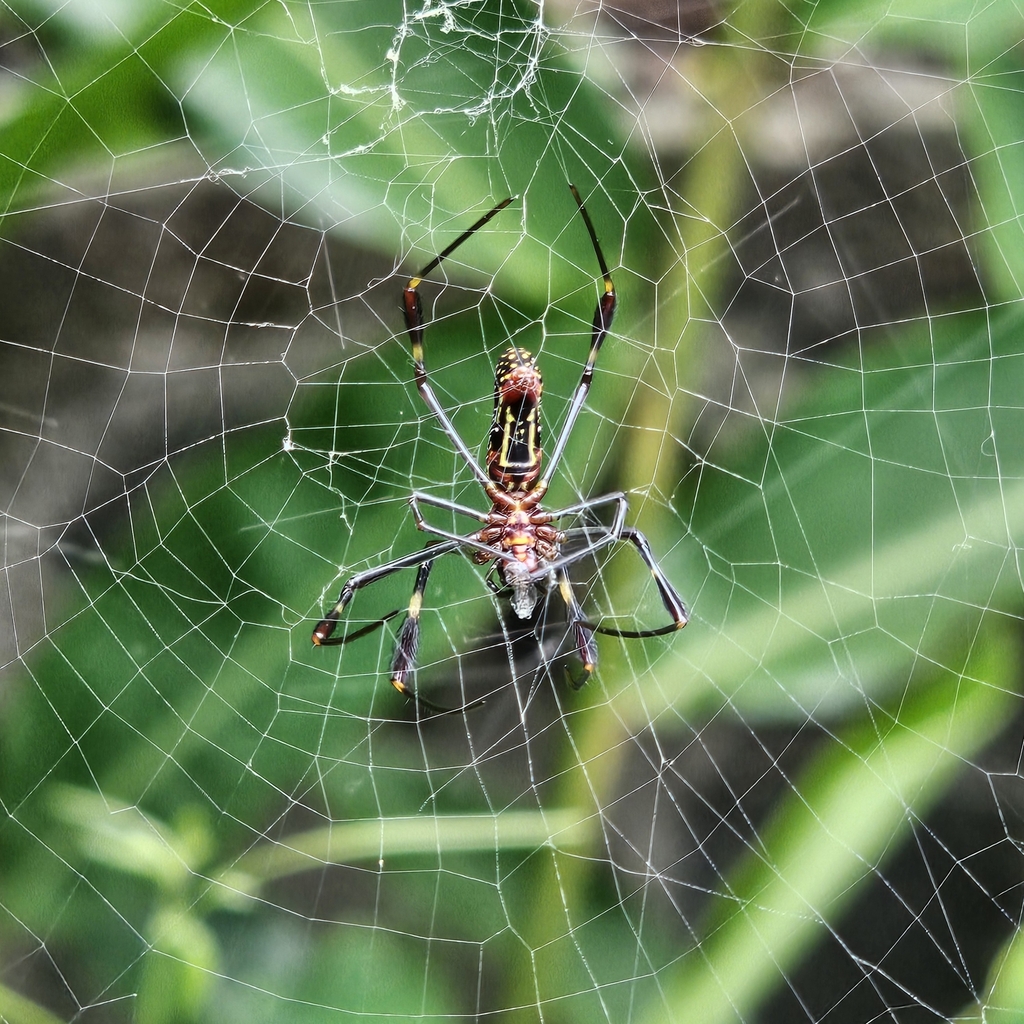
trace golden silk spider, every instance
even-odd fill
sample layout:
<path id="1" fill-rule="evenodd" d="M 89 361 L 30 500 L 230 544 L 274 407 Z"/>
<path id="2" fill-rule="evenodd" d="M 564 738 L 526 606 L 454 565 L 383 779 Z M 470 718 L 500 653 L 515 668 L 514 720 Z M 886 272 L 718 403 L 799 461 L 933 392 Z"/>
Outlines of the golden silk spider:
<path id="1" fill-rule="evenodd" d="M 604 283 L 594 315 L 589 355 L 543 476 L 540 415 L 542 379 L 534 357 L 522 347 L 509 347 L 498 360 L 495 373 L 494 412 L 484 469 L 463 441 L 433 391 L 424 362 L 424 320 L 419 288 L 425 277 L 516 198 L 503 199 L 436 256 L 403 290 L 403 309 L 418 391 L 446 437 L 482 486 L 492 508 L 486 513 L 417 491 L 409 499 L 416 527 L 436 538 L 424 548 L 349 577 L 336 602 L 311 633 L 315 646 L 343 645 L 374 631 L 400 612 L 400 608 L 344 636 L 333 636 L 340 618 L 356 592 L 403 569 L 418 568 L 413 593 L 398 636 L 391 665 L 391 684 L 404 696 L 434 713 L 459 713 L 483 703 L 480 699 L 455 709 L 441 708 L 415 693 L 406 682 L 416 666 L 422 604 L 430 573 L 437 557 L 462 550 L 478 565 L 492 564 L 493 590 L 507 594 L 516 617 L 530 620 L 542 598 L 556 588 L 564 602 L 583 672 L 573 685 L 581 687 L 595 669 L 598 653 L 594 633 L 625 638 L 646 638 L 670 633 L 686 625 L 688 618 L 684 603 L 658 565 L 643 533 L 624 524 L 629 502 L 624 492 L 613 492 L 549 512 L 540 506 L 589 391 L 598 354 L 610 328 L 616 305 L 615 289 L 593 225 L 575 186 L 569 185 L 593 245 Z M 567 573 L 569 566 L 613 544 L 631 542 L 651 574 L 671 623 L 660 628 L 630 631 L 604 627 L 585 620 Z M 429 505 L 480 521 L 483 527 L 462 536 L 427 523 L 420 505 Z M 614 506 L 610 525 L 561 531 L 554 524 L 560 519 L 580 515 L 603 506 Z M 581 534 L 585 543 L 563 554 L 563 544 Z"/>

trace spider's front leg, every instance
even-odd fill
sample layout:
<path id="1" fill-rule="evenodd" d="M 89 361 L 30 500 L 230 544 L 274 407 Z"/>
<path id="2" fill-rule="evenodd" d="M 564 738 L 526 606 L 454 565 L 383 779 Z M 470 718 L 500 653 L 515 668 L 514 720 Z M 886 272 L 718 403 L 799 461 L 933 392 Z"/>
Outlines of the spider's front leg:
<path id="1" fill-rule="evenodd" d="M 480 564 L 494 557 L 510 557 L 496 550 L 495 545 L 487 539 L 493 532 L 493 528 L 489 527 L 471 534 L 461 535 L 434 526 L 427 522 L 419 506 L 421 501 L 442 508 L 450 508 L 478 519 L 482 522 L 489 522 L 490 517 L 463 506 L 432 498 L 415 491 L 408 501 L 410 506 L 416 527 L 421 531 L 439 537 L 455 546 L 481 553 L 477 557 Z"/>
<path id="2" fill-rule="evenodd" d="M 425 277 L 435 269 L 460 246 L 499 212 L 507 207 L 515 197 L 509 197 L 498 204 L 480 218 L 439 254 L 416 276 L 409 280 L 403 292 L 403 310 L 414 366 L 415 384 L 424 402 L 436 419 L 449 440 L 480 482 L 486 487 L 490 479 L 477 463 L 475 458 L 456 430 L 437 398 L 430 383 L 424 360 L 424 317 L 419 288 Z"/>

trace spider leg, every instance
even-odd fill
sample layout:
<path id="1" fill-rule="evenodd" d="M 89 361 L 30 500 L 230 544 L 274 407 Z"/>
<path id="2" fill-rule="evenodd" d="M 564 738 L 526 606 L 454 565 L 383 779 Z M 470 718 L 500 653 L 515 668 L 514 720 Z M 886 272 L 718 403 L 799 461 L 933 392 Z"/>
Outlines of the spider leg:
<path id="1" fill-rule="evenodd" d="M 598 658 L 598 648 L 593 636 L 594 627 L 586 621 L 576 598 L 568 575 L 563 569 L 557 573 L 559 592 L 566 606 L 569 623 L 572 628 L 577 652 L 582 665 L 582 674 L 575 679 L 567 670 L 567 676 L 573 689 L 579 689 L 589 680 L 596 666 Z"/>
<path id="2" fill-rule="evenodd" d="M 509 553 L 481 541 L 478 534 L 461 535 L 434 526 L 425 520 L 419 508 L 420 495 L 414 493 L 409 500 L 417 528 L 422 531 L 438 537 L 454 545 L 485 552 L 493 558 L 512 563 L 516 562 L 515 557 Z"/>
<path id="3" fill-rule="evenodd" d="M 628 499 L 624 492 L 612 492 L 593 498 L 585 499 L 573 505 L 565 507 L 549 513 L 553 520 L 574 515 L 615 502 L 619 506 L 616 510 L 614 522 L 622 524 L 628 507 Z M 615 523 L 606 529 L 615 531 Z"/>
<path id="4" fill-rule="evenodd" d="M 336 637 L 332 635 L 345 608 L 358 590 L 403 569 L 418 566 L 458 547 L 457 543 L 440 541 L 429 544 L 426 548 L 357 574 L 345 582 L 334 606 L 317 625 L 312 634 L 312 643 L 316 646 L 327 646 L 342 645 L 371 632 L 397 614 L 398 610 L 392 611 L 375 622 L 345 637 Z"/>
<path id="5" fill-rule="evenodd" d="M 591 555 L 620 539 L 624 529 L 624 522 L 628 507 L 628 497 L 622 492 L 613 492 L 596 498 L 588 499 L 549 514 L 553 520 L 575 514 L 615 502 L 616 507 L 612 523 L 608 527 L 598 523 L 591 527 L 574 527 L 563 532 L 563 542 L 577 536 L 586 538 L 586 544 L 581 548 L 559 557 L 545 566 L 544 571 L 558 570 Z M 598 535 L 596 539 L 591 539 L 594 534 Z"/>
<path id="6" fill-rule="evenodd" d="M 583 559 L 593 555 L 621 539 L 608 528 L 602 526 L 593 529 L 583 528 L 575 528 L 564 531 L 563 535 L 566 540 L 570 540 L 574 537 L 580 535 L 586 538 L 586 544 L 582 547 L 547 563 L 530 576 L 534 579 L 538 580 L 552 571 L 556 572 Z M 598 534 L 596 538 L 591 535 Z"/>
<path id="7" fill-rule="evenodd" d="M 611 526 L 579 527 L 566 530 L 564 535 L 567 540 L 577 536 L 583 536 L 587 541 L 582 547 L 558 558 L 545 566 L 545 571 L 561 572 L 567 566 L 592 555 L 613 543 L 624 541 L 632 543 L 655 580 L 663 606 L 672 618 L 672 624 L 652 630 L 629 631 L 588 624 L 594 631 L 607 635 L 637 639 L 668 634 L 684 627 L 689 619 L 684 602 L 658 566 L 646 537 L 639 530 L 623 525 L 629 501 L 623 492 L 613 492 L 594 499 L 589 499 L 551 514 L 553 518 L 579 513 L 612 502 L 618 503 Z"/>
<path id="8" fill-rule="evenodd" d="M 612 279 L 598 241 L 595 229 L 575 186 L 570 184 L 570 188 L 575 199 L 591 239 L 602 275 L 604 290 L 598 300 L 593 321 L 591 346 L 589 356 L 552 453 L 544 477 L 537 485 L 541 490 L 546 490 L 570 436 L 572 429 L 586 399 L 590 386 L 596 361 L 601 347 L 610 328 L 616 307 L 616 295 Z"/>
<path id="9" fill-rule="evenodd" d="M 423 357 L 424 321 L 421 298 L 418 289 L 424 278 L 454 251 L 499 212 L 509 205 L 515 197 L 509 197 L 498 204 L 478 220 L 438 255 L 416 276 L 410 279 L 403 292 L 403 310 L 413 358 L 416 387 L 424 401 L 457 451 L 481 483 L 486 487 L 490 484 L 489 477 L 479 465 L 468 447 L 455 430 L 454 426 L 438 400 L 430 384 Z"/>
<path id="10" fill-rule="evenodd" d="M 688 621 L 688 614 L 683 601 L 661 570 L 653 556 L 649 543 L 641 532 L 631 527 L 624 527 L 618 539 L 632 543 L 652 575 L 657 586 L 663 605 L 673 620 L 671 624 L 654 629 L 637 631 L 619 630 L 608 627 L 592 626 L 595 632 L 615 637 L 638 639 L 669 634 L 684 627 Z"/>
<path id="11" fill-rule="evenodd" d="M 422 503 L 438 508 L 451 511 L 484 522 L 488 522 L 488 516 L 476 509 L 458 503 L 417 491 L 413 495 L 418 503 Z"/>
<path id="12" fill-rule="evenodd" d="M 497 562 L 492 564 L 486 576 L 484 581 L 489 590 L 496 596 L 500 596 L 503 592 L 505 588 L 504 584 L 497 582 L 492 578 L 496 575 Z"/>
<path id="13" fill-rule="evenodd" d="M 470 702 L 462 707 L 453 709 L 440 706 L 418 695 L 405 684 L 405 678 L 414 670 L 419 640 L 419 619 L 424 591 L 435 559 L 460 547 L 456 542 L 431 542 L 423 549 L 353 576 L 344 584 L 336 604 L 314 630 L 312 639 L 315 646 L 339 646 L 369 634 L 397 615 L 401 609 L 393 610 L 377 620 L 342 637 L 331 636 L 345 608 L 358 590 L 406 568 L 419 567 L 406 618 L 402 625 L 391 664 L 391 684 L 404 696 L 422 709 L 426 709 L 433 715 L 453 714 L 469 710 L 483 703 L 483 699 Z"/>
<path id="14" fill-rule="evenodd" d="M 415 669 L 420 635 L 420 615 L 424 593 L 433 564 L 433 558 L 429 558 L 420 565 L 406 618 L 402 624 L 391 665 L 391 683 L 397 691 L 421 709 L 427 710 L 434 716 L 459 713 L 470 710 L 484 703 L 484 699 L 478 699 L 458 708 L 449 708 L 438 705 L 419 695 L 406 684 L 406 677 L 412 674 Z"/>

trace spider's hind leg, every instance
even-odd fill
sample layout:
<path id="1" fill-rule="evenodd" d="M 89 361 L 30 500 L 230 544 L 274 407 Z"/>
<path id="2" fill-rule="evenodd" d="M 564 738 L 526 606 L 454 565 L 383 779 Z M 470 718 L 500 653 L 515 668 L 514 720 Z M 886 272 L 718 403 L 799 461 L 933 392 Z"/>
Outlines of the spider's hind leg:
<path id="1" fill-rule="evenodd" d="M 418 566 L 458 547 L 457 542 L 433 542 L 423 549 L 366 571 L 358 573 L 346 581 L 335 604 L 317 624 L 311 636 L 313 646 L 340 646 L 374 631 L 400 611 L 392 611 L 375 622 L 348 635 L 339 637 L 333 635 L 345 609 L 358 591 L 403 569 Z"/>
<path id="2" fill-rule="evenodd" d="M 420 565 L 406 617 L 402 624 L 391 665 L 391 683 L 396 690 L 422 710 L 426 710 L 432 716 L 461 713 L 472 709 L 484 703 L 483 699 L 475 700 L 457 708 L 448 708 L 434 703 L 419 695 L 407 685 L 406 678 L 415 671 L 420 632 L 420 617 L 425 589 L 433 566 L 433 558 Z"/>
<path id="3" fill-rule="evenodd" d="M 416 695 L 405 685 L 405 680 L 415 669 L 419 643 L 420 625 L 420 614 L 422 607 L 422 601 L 428 579 L 433 566 L 433 560 L 429 559 L 420 565 L 406 617 L 402 624 L 391 664 L 391 684 L 408 699 L 417 700 Z"/>
<path id="4" fill-rule="evenodd" d="M 682 599 L 662 571 L 654 557 L 646 537 L 638 530 L 632 527 L 624 527 L 618 539 L 632 543 L 650 572 L 658 589 L 662 604 L 673 620 L 669 625 L 653 629 L 643 630 L 621 630 L 600 626 L 592 627 L 595 631 L 604 635 L 630 639 L 640 639 L 669 634 L 682 628 L 688 623 L 688 612 Z"/>
<path id="5" fill-rule="evenodd" d="M 572 628 L 576 652 L 581 662 L 581 673 L 576 677 L 567 671 L 570 684 L 573 689 L 580 689 L 591 677 L 598 661 L 598 650 L 594 635 L 594 627 L 586 621 L 576 598 L 567 573 L 563 568 L 557 575 L 559 592 L 566 606 L 569 624 Z"/>

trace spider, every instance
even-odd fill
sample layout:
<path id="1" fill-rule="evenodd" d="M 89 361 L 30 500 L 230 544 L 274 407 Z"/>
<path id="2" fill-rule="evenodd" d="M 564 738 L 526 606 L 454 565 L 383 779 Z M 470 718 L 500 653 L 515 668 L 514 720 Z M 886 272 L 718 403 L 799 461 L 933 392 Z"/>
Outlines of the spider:
<path id="1" fill-rule="evenodd" d="M 412 353 L 416 388 L 450 442 L 482 486 L 492 508 L 486 512 L 416 491 L 409 500 L 416 527 L 435 538 L 425 548 L 356 574 L 345 581 L 336 603 L 312 631 L 314 646 L 342 645 L 372 632 L 399 613 L 400 608 L 340 638 L 333 635 L 342 614 L 357 591 L 404 569 L 418 567 L 413 593 L 395 647 L 391 668 L 391 683 L 403 696 L 434 713 L 461 713 L 484 702 L 480 699 L 457 709 L 441 708 L 415 693 L 406 683 L 416 666 L 423 598 L 434 561 L 451 551 L 465 551 L 478 566 L 493 563 L 486 581 L 494 593 L 508 594 L 513 612 L 521 619 L 530 619 L 542 597 L 556 588 L 565 604 L 582 672 L 572 685 L 579 689 L 592 674 L 599 658 L 594 633 L 625 638 L 644 638 L 668 634 L 687 625 L 686 605 L 658 566 L 645 535 L 624 523 L 629 504 L 624 492 L 613 492 L 549 512 L 540 506 L 589 391 L 597 356 L 610 328 L 616 305 L 615 289 L 593 225 L 574 184 L 569 186 L 592 242 L 604 282 L 595 311 L 589 355 L 543 476 L 540 413 L 542 378 L 534 357 L 522 347 L 509 347 L 498 360 L 495 373 L 494 412 L 484 469 L 464 442 L 433 392 L 424 362 L 424 320 L 419 288 L 425 277 L 517 197 L 502 200 L 451 243 L 405 286 L 402 305 Z M 671 623 L 660 628 L 631 631 L 604 627 L 585 620 L 566 570 L 570 565 L 622 540 L 632 544 L 651 573 Z M 464 536 L 428 524 L 420 507 L 426 504 L 480 521 L 482 528 Z M 555 522 L 605 506 L 613 506 L 610 526 L 558 530 Z M 583 538 L 583 545 L 565 554 L 561 547 L 572 538 Z"/>

